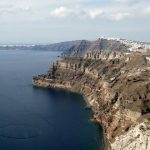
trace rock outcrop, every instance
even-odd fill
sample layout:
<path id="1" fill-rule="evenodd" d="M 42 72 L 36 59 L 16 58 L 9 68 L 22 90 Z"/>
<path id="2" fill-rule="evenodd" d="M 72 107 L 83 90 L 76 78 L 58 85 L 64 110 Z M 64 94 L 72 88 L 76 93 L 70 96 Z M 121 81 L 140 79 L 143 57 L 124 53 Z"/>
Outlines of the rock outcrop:
<path id="1" fill-rule="evenodd" d="M 148 122 L 144 122 L 139 124 L 138 124 L 134 127 L 131 128 L 128 132 L 124 134 L 119 137 L 117 137 L 115 141 L 111 146 L 112 146 L 112 150 L 122 150 L 120 149 L 125 150 L 148 150 L 150 147 L 150 124 Z"/>
<path id="2" fill-rule="evenodd" d="M 35 86 L 49 88 L 64 88 L 76 92 L 80 93 L 84 96 L 86 101 L 88 105 L 92 109 L 94 113 L 94 117 L 104 128 L 106 138 L 109 144 L 109 148 L 113 150 L 150 150 L 149 138 L 150 140 L 150 124 L 149 126 L 150 118 L 150 55 L 145 53 L 135 52 L 128 53 L 124 52 L 112 51 L 114 52 L 105 53 L 107 52 L 96 53 L 90 57 L 74 58 L 65 58 L 54 63 L 52 68 L 49 70 L 47 74 L 38 76 L 33 78 L 33 85 Z M 91 55 L 87 53 L 85 56 L 88 55 Z"/>

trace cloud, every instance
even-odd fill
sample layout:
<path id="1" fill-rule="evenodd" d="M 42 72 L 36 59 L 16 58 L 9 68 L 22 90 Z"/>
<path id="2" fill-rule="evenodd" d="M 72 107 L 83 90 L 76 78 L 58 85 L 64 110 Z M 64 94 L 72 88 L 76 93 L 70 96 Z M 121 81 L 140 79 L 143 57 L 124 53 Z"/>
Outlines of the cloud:
<path id="1" fill-rule="evenodd" d="M 124 4 L 136 4 L 140 2 L 142 1 L 141 0 L 113 0 L 111 1 Z M 143 1 L 144 1 L 146 0 L 142 0 Z"/>
<path id="2" fill-rule="evenodd" d="M 67 8 L 63 6 L 62 6 L 58 8 L 57 8 L 53 10 L 52 10 L 50 14 L 53 16 L 63 17 L 67 16 L 70 12 L 71 13 L 72 10 L 70 10 Z"/>
<path id="3" fill-rule="evenodd" d="M 103 10 L 99 9 L 94 9 L 96 10 L 90 10 L 88 13 L 90 18 L 94 19 L 103 15 L 104 14 Z"/>
<path id="4" fill-rule="evenodd" d="M 99 9 L 84 9 L 78 6 L 79 7 L 72 8 L 68 8 L 63 6 L 59 6 L 61 7 L 56 8 L 50 12 L 51 16 L 60 17 L 66 17 L 71 16 L 80 18 L 84 18 L 82 17 L 87 18 L 94 19 L 103 15 L 103 10 Z"/>
<path id="5" fill-rule="evenodd" d="M 16 14 L 14 13 L 18 14 L 17 13 L 27 12 L 31 9 L 30 8 L 29 6 L 22 6 L 8 5 L 0 5 L 0 15 L 7 14 Z"/>
<path id="6" fill-rule="evenodd" d="M 84 9 L 81 7 L 73 8 L 69 8 L 62 6 L 57 8 L 56 8 L 50 12 L 51 16 L 56 17 L 61 17 L 65 18 L 65 17 L 69 18 L 67 17 L 71 16 L 80 18 L 84 18 L 82 17 L 89 19 L 99 19 L 99 18 L 103 19 L 107 19 L 115 21 L 119 21 L 133 17 L 134 17 L 134 14 L 133 14 L 129 12 L 122 12 L 118 10 L 119 11 L 112 9 L 113 10 L 105 9 L 107 10 L 103 10 L 100 8 Z"/>
<path id="7" fill-rule="evenodd" d="M 11 20 L 13 14 L 14 16 L 14 21 L 16 16 L 20 16 L 19 19 L 20 20 L 25 18 L 31 20 L 45 18 L 43 19 L 51 17 L 57 19 L 64 18 L 71 19 L 75 17 L 75 18 L 82 19 L 89 19 L 94 20 L 98 19 L 118 21 L 122 21 L 125 19 L 140 17 L 145 17 L 149 16 L 150 12 L 148 7 L 146 6 L 150 6 L 150 1 L 148 0 L 110 0 L 107 2 L 104 0 L 98 1 L 100 0 L 96 0 L 92 3 L 91 4 L 91 0 L 78 0 L 74 1 L 66 0 L 43 0 L 45 1 L 37 0 L 1 0 L 0 3 L 0 13 L 1 17 L 3 14 L 3 19 Z M 24 17 L 23 16 L 28 13 L 29 14 Z M 15 20 L 18 21 L 18 18 Z"/>
<path id="8" fill-rule="evenodd" d="M 150 7 L 149 7 L 145 9 L 145 5 L 140 5 L 129 7 L 131 6 L 114 5 L 109 7 L 108 6 L 102 7 L 91 7 L 93 8 L 87 7 L 77 6 L 71 7 L 67 7 L 63 6 L 57 7 L 56 8 L 51 10 L 50 13 L 51 17 L 65 18 L 69 19 L 68 18 L 92 19 L 99 19 L 115 21 L 121 21 L 126 20 L 132 18 L 132 19 L 142 17 L 146 17 L 146 15 L 150 15 Z M 129 0 L 123 0 L 125 3 L 125 1 L 127 2 Z M 122 1 L 120 0 L 114 0 L 117 1 Z M 135 0 L 133 1 L 137 1 L 139 0 Z M 139 11 L 140 10 L 142 11 Z"/>
<path id="9" fill-rule="evenodd" d="M 119 21 L 129 18 L 133 17 L 133 14 L 127 13 L 117 13 L 110 16 L 110 17 L 112 20 Z"/>
<path id="10" fill-rule="evenodd" d="M 144 11 L 144 13 L 146 16 L 150 16 L 150 6 L 148 7 L 146 7 Z"/>

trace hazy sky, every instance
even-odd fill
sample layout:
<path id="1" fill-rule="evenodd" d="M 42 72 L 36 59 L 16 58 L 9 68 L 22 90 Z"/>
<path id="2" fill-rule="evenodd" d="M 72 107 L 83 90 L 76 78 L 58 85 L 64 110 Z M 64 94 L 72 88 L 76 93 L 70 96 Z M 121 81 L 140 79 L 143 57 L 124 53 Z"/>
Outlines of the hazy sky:
<path id="1" fill-rule="evenodd" d="M 69 40 L 80 39 L 85 39 L 94 40 L 101 36 L 118 37 L 132 39 L 137 40 L 141 40 L 150 42 L 150 0 L 0 0 L 0 43 L 50 43 Z"/>

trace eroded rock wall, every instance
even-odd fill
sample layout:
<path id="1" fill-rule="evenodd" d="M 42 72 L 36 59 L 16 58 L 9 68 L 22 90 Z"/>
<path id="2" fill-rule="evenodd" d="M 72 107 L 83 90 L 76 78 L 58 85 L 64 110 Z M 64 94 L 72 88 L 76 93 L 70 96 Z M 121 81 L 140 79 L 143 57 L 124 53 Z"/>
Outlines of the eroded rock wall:
<path id="1" fill-rule="evenodd" d="M 140 53 L 135 53 L 130 55 L 128 62 L 126 55 L 122 55 L 121 59 L 116 58 L 108 59 L 95 59 L 71 58 L 67 58 L 63 60 L 58 61 L 54 63 L 53 68 L 49 70 L 47 74 L 33 78 L 33 85 L 43 87 L 65 88 L 75 92 L 81 93 L 85 98 L 88 104 L 93 110 L 95 119 L 101 124 L 103 125 L 106 135 L 106 137 L 110 145 L 113 150 L 124 150 L 133 148 L 138 139 L 132 143 L 132 131 L 137 130 L 139 120 L 140 122 L 144 116 L 147 115 L 146 119 L 149 123 L 150 114 L 149 116 L 150 110 L 150 66 L 148 60 L 146 59 L 147 55 L 143 55 Z M 135 150 L 145 147 L 145 150 L 149 150 L 150 146 L 143 142 L 142 146 L 136 145 Z M 148 134 L 140 133 L 140 140 L 144 142 L 145 138 L 149 139 Z M 117 146 L 120 140 L 122 146 Z M 123 140 L 126 135 L 126 142 Z M 150 128 L 145 128 L 146 131 Z M 134 136 L 136 137 L 136 133 Z"/>

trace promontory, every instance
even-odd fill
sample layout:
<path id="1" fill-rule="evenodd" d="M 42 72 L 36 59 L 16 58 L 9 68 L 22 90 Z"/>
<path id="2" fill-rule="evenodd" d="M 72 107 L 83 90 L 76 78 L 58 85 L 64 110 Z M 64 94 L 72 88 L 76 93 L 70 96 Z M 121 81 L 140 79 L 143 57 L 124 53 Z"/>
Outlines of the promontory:
<path id="1" fill-rule="evenodd" d="M 72 47 L 68 49 L 62 54 L 63 58 L 56 61 L 48 71 L 48 73 L 43 75 L 34 76 L 32 81 L 34 86 L 46 88 L 61 88 L 80 93 L 84 96 L 88 106 L 92 109 L 94 115 L 93 116 L 102 126 L 104 130 L 106 142 L 105 149 L 114 150 L 150 150 L 150 44 L 148 43 L 127 40 L 123 39 L 107 38 L 101 38 L 95 41 L 88 41 L 84 40 L 76 42 Z"/>

